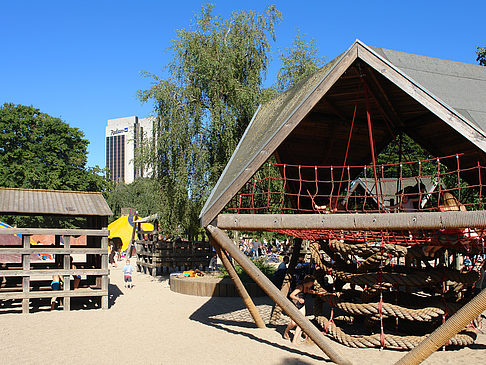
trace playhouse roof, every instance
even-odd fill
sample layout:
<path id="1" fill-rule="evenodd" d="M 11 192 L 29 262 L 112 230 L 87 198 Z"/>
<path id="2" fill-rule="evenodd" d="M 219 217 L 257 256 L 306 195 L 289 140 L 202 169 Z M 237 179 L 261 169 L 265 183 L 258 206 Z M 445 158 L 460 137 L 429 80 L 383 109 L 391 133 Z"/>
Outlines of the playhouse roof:
<path id="1" fill-rule="evenodd" d="M 360 165 L 369 163 L 371 156 L 369 149 L 368 132 L 364 111 L 367 104 L 373 120 L 373 137 L 377 152 L 393 141 L 395 133 L 405 132 L 434 155 L 441 156 L 463 153 L 461 160 L 462 166 L 474 166 L 478 161 L 486 163 L 486 67 L 422 56 L 368 46 L 357 39 L 347 51 L 295 86 L 258 108 L 233 154 L 200 214 L 202 227 L 208 225 L 232 198 L 273 153 L 279 163 L 303 165 L 342 165 L 354 108 L 358 110 L 352 141 L 355 148 L 351 149 L 346 164 Z M 369 96 L 362 91 L 366 86 Z"/>
<path id="2" fill-rule="evenodd" d="M 5 214 L 30 215 L 56 215 L 79 216 L 111 216 L 112 212 L 101 193 L 93 192 L 82 192 L 51 190 L 30 189 L 0 188 L 0 213 Z"/>

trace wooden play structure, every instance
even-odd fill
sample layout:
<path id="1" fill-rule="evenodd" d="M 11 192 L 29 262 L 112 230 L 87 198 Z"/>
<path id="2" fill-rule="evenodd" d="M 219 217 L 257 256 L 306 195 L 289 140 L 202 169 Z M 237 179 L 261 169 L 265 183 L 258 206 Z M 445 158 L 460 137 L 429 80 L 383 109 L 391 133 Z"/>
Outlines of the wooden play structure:
<path id="1" fill-rule="evenodd" d="M 207 242 L 177 240 L 172 238 L 167 239 L 166 237 L 159 234 L 158 226 L 157 215 L 153 215 L 148 217 L 139 219 L 134 221 L 133 243 L 136 249 L 137 257 L 136 265 L 138 271 L 155 276 L 175 271 L 198 268 L 202 270 L 207 270 L 212 252 L 211 245 Z M 153 222 L 154 226 L 154 231 L 149 231 L 143 230 L 141 225 L 146 222 Z"/>
<path id="2" fill-rule="evenodd" d="M 233 265 L 226 259 L 229 254 L 277 304 L 272 318 L 281 310 L 289 315 L 302 329 L 336 364 L 352 363 L 334 350 L 329 338 L 351 347 L 372 347 L 411 350 L 398 364 L 418 364 L 441 346 L 470 346 L 476 337 L 479 314 L 486 309 L 486 291 L 481 291 L 486 221 L 484 186 L 486 178 L 486 68 L 368 46 L 357 40 L 346 52 L 291 89 L 259 107 L 199 216 L 229 273 Z M 315 267 L 316 287 L 320 292 L 316 299 L 314 324 L 305 318 L 287 298 L 288 283 L 278 290 L 233 243 L 224 230 L 279 232 L 294 237 L 294 252 L 298 253 L 303 239 L 309 242 Z M 402 149 L 402 140 L 407 135 L 430 153 L 431 158 L 411 159 Z M 265 326 L 238 276 L 231 276 L 258 327 Z M 396 147 L 398 161 L 377 163 L 379 153 L 390 145 Z M 357 180 L 364 188 L 352 188 Z M 330 310 L 325 312 L 321 303 L 326 303 Z M 290 261 L 289 272 L 296 261 Z"/>
<path id="3" fill-rule="evenodd" d="M 32 308 L 49 307 L 49 299 L 56 296 L 62 304 L 63 309 L 69 311 L 71 307 L 71 298 L 85 298 L 90 306 L 104 309 L 108 309 L 108 240 L 107 219 L 112 213 L 101 193 L 0 188 L 0 214 L 5 215 L 38 216 L 43 217 L 47 222 L 51 218 L 59 219 L 76 218 L 82 226 L 76 229 L 44 228 L 12 228 L 0 229 L 1 240 L 0 253 L 1 266 L 0 273 L 0 293 L 1 311 L 29 313 Z M 61 276 L 63 283 L 61 290 L 52 290 L 51 285 L 54 276 Z M 33 237 L 46 237 L 50 242 L 49 246 L 34 241 Z M 45 260 L 38 259 L 40 255 L 50 258 Z"/>

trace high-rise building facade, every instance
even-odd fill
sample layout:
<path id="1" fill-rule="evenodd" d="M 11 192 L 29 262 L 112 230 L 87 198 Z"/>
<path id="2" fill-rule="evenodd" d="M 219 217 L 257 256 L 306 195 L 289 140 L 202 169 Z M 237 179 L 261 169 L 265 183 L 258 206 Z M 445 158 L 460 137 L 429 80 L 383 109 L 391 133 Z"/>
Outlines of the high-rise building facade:
<path id="1" fill-rule="evenodd" d="M 131 183 L 137 177 L 145 177 L 150 175 L 151 171 L 146 168 L 137 167 L 135 163 L 135 155 L 137 148 L 141 148 L 146 139 L 152 137 L 153 125 L 153 118 L 140 118 L 133 116 L 108 120 L 105 136 L 106 158 L 106 167 L 109 172 L 109 176 L 113 181 Z"/>

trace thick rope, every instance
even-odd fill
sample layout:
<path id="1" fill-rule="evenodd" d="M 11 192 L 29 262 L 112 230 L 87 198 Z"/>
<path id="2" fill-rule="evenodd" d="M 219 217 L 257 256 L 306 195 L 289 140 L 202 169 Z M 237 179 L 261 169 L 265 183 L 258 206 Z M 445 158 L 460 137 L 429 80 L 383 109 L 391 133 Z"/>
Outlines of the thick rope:
<path id="1" fill-rule="evenodd" d="M 383 303 L 381 309 L 383 318 L 396 317 L 412 321 L 431 321 L 441 316 L 445 313 L 443 309 L 435 307 L 428 307 L 420 309 L 411 309 L 397 305 L 387 303 Z M 379 303 L 354 303 L 341 300 L 338 295 L 326 293 L 321 295 L 322 299 L 329 302 L 334 306 L 351 315 L 362 315 L 377 316 L 379 313 Z"/>
<path id="2" fill-rule="evenodd" d="M 367 348 L 382 347 L 382 343 L 380 339 L 380 334 L 376 334 L 365 336 L 352 336 L 347 334 L 343 331 L 334 323 L 329 322 L 327 318 L 323 316 L 315 317 L 320 326 L 324 328 L 327 327 L 327 334 L 340 343 L 349 347 L 358 348 Z M 387 334 L 384 339 L 383 348 L 409 350 L 416 346 L 428 336 L 400 336 Z M 461 333 L 456 335 L 449 341 L 448 346 L 468 346 L 474 343 L 477 335 L 475 330 L 467 328 Z"/>
<path id="3" fill-rule="evenodd" d="M 381 243 L 376 242 L 376 243 L 348 244 L 338 240 L 331 240 L 329 243 L 330 248 L 335 252 L 342 254 L 349 255 L 356 255 L 365 258 L 374 254 L 383 252 L 388 255 L 396 257 L 406 257 L 408 250 L 406 247 L 397 245 L 390 244 L 386 244 L 382 247 Z"/>
<path id="4" fill-rule="evenodd" d="M 471 284 L 475 282 L 479 279 L 479 272 L 473 271 L 462 273 L 455 270 L 445 269 L 423 271 L 418 273 L 394 273 L 384 272 L 383 274 L 377 273 L 361 273 L 357 274 L 336 270 L 330 269 L 331 274 L 344 281 L 349 283 L 363 286 L 368 285 L 372 286 L 381 282 L 385 282 L 391 284 L 403 286 L 420 287 L 430 286 L 431 284 L 440 283 L 446 280 L 462 283 Z"/>

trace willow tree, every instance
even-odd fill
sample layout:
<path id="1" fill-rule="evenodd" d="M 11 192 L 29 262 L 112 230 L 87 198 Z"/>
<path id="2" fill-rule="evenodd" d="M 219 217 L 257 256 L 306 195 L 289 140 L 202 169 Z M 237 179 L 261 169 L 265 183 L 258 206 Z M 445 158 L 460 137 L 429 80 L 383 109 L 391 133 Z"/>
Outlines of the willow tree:
<path id="1" fill-rule="evenodd" d="M 269 53 L 270 49 L 269 38 L 275 40 L 274 26 L 280 20 L 280 12 L 273 6 L 268 7 L 264 13 L 237 11 L 226 19 L 213 14 L 213 6 L 208 4 L 202 7 L 201 13 L 195 16 L 189 28 L 179 30 L 170 48 L 173 58 L 165 69 L 167 77 L 163 78 L 152 74 L 146 74 L 154 79 L 154 84 L 150 89 L 139 93 L 141 101 L 154 101 L 156 117 L 155 142 L 145 148 L 144 158 L 151 165 L 155 177 L 160 184 L 161 202 L 159 210 L 162 226 L 171 231 L 180 229 L 182 234 L 192 237 L 199 230 L 198 214 L 211 188 L 215 184 L 252 117 L 263 95 L 263 78 L 270 60 Z"/>
<path id="2" fill-rule="evenodd" d="M 479 63 L 480 65 L 485 66 L 486 66 L 486 47 L 477 47 L 476 53 L 477 55 L 477 59 L 476 59 Z"/>
<path id="3" fill-rule="evenodd" d="M 325 64 L 324 58 L 319 57 L 314 38 L 308 41 L 298 31 L 292 43 L 292 46 L 287 48 L 283 51 L 279 50 L 279 56 L 282 66 L 278 72 L 275 87 L 279 94 L 295 85 L 301 80 L 311 75 Z"/>

